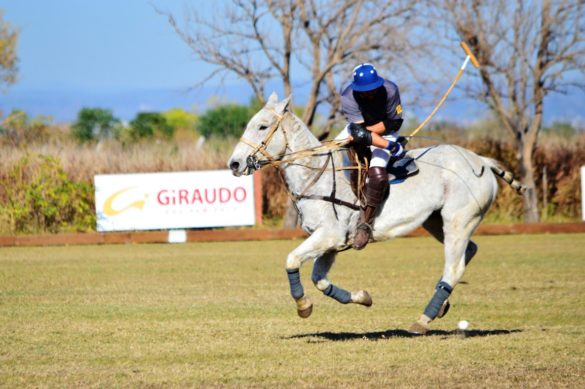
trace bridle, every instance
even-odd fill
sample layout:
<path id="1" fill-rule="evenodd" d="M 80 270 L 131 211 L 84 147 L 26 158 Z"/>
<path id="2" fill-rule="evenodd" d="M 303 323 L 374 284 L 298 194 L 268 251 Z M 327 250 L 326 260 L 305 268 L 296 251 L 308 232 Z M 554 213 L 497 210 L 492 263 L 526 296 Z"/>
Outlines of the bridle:
<path id="1" fill-rule="evenodd" d="M 272 125 L 267 135 L 260 144 L 256 144 L 242 136 L 240 139 L 241 142 L 250 146 L 253 150 L 251 154 L 246 159 L 247 168 L 251 170 L 258 170 L 267 165 L 271 165 L 276 166 L 286 154 L 286 150 L 289 149 L 289 143 L 287 134 L 283 127 L 282 132 L 285 139 L 285 144 L 284 151 L 279 155 L 275 157 L 267 152 L 267 147 L 276 132 L 279 128 L 282 121 L 289 112 L 285 111 L 282 115 L 273 110 L 267 110 L 277 117 L 277 121 Z M 259 153 L 262 154 L 267 160 L 260 160 L 255 156 Z"/>
<path id="2" fill-rule="evenodd" d="M 273 110 L 267 110 L 277 117 L 277 121 L 273 124 L 264 140 L 259 145 L 241 136 L 240 141 L 253 149 L 251 153 L 246 159 L 246 166 L 250 171 L 259 170 L 268 165 L 278 168 L 281 164 L 294 162 L 296 160 L 307 156 L 320 155 L 325 151 L 327 156 L 325 162 L 315 175 L 308 183 L 301 193 L 296 193 L 292 192 L 283 177 L 279 174 L 283 182 L 288 193 L 296 207 L 296 201 L 303 199 L 324 200 L 332 203 L 337 218 L 336 204 L 348 207 L 355 210 L 360 210 L 359 205 L 342 200 L 335 197 L 336 191 L 336 170 L 332 156 L 332 151 L 338 150 L 345 145 L 344 141 L 336 141 L 328 142 L 332 145 L 323 145 L 294 152 L 290 149 L 287 132 L 282 127 L 282 131 L 285 141 L 285 146 L 282 152 L 276 156 L 271 155 L 267 150 L 268 145 L 279 128 L 282 121 L 289 112 L 287 111 L 281 115 Z M 316 184 L 328 167 L 331 162 L 333 171 L 333 182 L 331 194 L 327 196 L 312 194 L 306 194 L 310 187 Z M 260 160 L 256 157 L 260 152 L 265 158 L 265 160 Z M 291 153 L 286 153 L 287 150 L 291 150 Z"/>

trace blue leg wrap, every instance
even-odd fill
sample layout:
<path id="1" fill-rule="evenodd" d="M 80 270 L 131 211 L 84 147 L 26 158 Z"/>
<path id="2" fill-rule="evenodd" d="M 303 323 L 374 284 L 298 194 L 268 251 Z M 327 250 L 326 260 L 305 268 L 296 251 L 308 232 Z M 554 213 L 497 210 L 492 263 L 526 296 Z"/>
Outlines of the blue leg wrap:
<path id="1" fill-rule="evenodd" d="M 437 284 L 435 293 L 427 306 L 424 311 L 424 314 L 429 318 L 434 320 L 438 315 L 440 309 L 443 304 L 448 298 L 451 293 L 453 288 L 445 282 L 441 281 Z"/>
<path id="2" fill-rule="evenodd" d="M 287 274 L 289 281 L 291 294 L 294 299 L 297 300 L 304 296 L 304 290 L 300 278 L 300 273 L 298 268 L 293 270 L 287 270 Z"/>
<path id="3" fill-rule="evenodd" d="M 332 284 L 331 284 L 322 292 L 326 295 L 333 298 L 334 299 L 343 304 L 348 304 L 351 300 L 351 293 L 343 289 L 339 288 Z"/>

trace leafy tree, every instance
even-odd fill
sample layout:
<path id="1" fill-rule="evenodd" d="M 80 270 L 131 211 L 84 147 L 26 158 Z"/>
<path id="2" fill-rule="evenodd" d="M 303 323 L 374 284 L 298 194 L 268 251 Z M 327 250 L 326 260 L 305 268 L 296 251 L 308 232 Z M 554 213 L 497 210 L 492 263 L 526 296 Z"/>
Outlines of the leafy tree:
<path id="1" fill-rule="evenodd" d="M 163 114 L 155 112 L 142 112 L 137 115 L 135 119 L 130 122 L 130 136 L 134 139 L 146 139 L 156 137 L 160 137 L 169 138 L 173 136 L 174 129 L 168 122 Z"/>
<path id="2" fill-rule="evenodd" d="M 173 129 L 174 131 L 181 130 L 190 130 L 195 131 L 196 127 L 197 117 L 194 113 L 188 112 L 179 108 L 175 108 L 163 113 L 163 115 L 167 122 Z"/>
<path id="3" fill-rule="evenodd" d="M 215 136 L 226 137 L 239 137 L 242 133 L 245 127 L 252 115 L 251 109 L 245 106 L 232 104 L 227 104 L 207 111 L 200 119 L 197 126 L 198 131 L 205 137 Z"/>
<path id="4" fill-rule="evenodd" d="M 120 120 L 114 117 L 111 110 L 98 108 L 83 108 L 78 114 L 77 120 L 72 127 L 73 136 L 80 142 L 86 142 L 98 139 L 110 138 L 115 135 L 120 125 Z"/>
<path id="5" fill-rule="evenodd" d="M 43 116 L 39 116 L 31 119 L 24 111 L 14 110 L 5 118 L 0 123 L 0 143 L 4 143 L 16 147 L 18 147 L 36 142 L 45 142 L 49 137 L 50 118 Z"/>
<path id="6" fill-rule="evenodd" d="M 4 21 L 3 17 L 3 13 L 0 9 L 0 87 L 4 84 L 8 85 L 16 83 L 16 81 L 18 58 L 16 54 L 16 48 L 19 35 L 19 32 L 12 27 L 10 23 Z"/>

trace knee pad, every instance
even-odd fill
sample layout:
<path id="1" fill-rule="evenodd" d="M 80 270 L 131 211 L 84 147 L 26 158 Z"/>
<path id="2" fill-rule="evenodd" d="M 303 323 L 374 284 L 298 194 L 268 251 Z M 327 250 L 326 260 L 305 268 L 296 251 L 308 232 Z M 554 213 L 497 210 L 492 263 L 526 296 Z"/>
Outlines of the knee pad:
<path id="1" fill-rule="evenodd" d="M 370 167 L 368 171 L 368 179 L 366 187 L 366 196 L 368 205 L 376 207 L 383 201 L 385 192 L 388 185 L 388 173 L 385 167 Z"/>

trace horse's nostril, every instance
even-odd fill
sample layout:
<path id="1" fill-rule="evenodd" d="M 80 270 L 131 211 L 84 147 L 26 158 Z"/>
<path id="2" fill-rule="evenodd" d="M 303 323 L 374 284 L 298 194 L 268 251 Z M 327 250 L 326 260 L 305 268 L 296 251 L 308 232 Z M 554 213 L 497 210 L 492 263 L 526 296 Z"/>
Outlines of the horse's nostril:
<path id="1" fill-rule="evenodd" d="M 239 169 L 240 163 L 236 161 L 232 161 L 230 164 L 230 167 L 232 171 L 237 171 Z"/>

